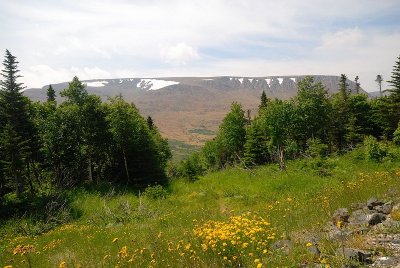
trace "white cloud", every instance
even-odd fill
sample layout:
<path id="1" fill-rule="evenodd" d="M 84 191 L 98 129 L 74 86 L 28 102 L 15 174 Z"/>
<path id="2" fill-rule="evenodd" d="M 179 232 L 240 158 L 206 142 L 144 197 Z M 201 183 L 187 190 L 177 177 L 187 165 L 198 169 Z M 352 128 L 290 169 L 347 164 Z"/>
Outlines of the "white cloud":
<path id="1" fill-rule="evenodd" d="M 163 60 L 163 61 L 177 65 L 184 65 L 193 60 L 196 60 L 200 58 L 199 54 L 198 54 L 197 50 L 190 46 L 185 43 L 182 42 L 175 45 L 161 45 L 160 48 L 160 55 Z"/>
<path id="2" fill-rule="evenodd" d="M 194 0 L 190 1 L 176 0 L 165 1 L 157 0 L 145 1 L 107 0 L 103 1 L 87 0 L 60 0 L 55 4 L 50 1 L 22 1 L 0 1 L 0 52 L 7 48 L 19 59 L 21 72 L 28 87 L 66 81 L 77 75 L 82 79 L 95 79 L 119 77 L 144 77 L 198 75 L 243 75 L 250 76 L 275 74 L 279 75 L 312 73 L 325 74 L 347 73 L 350 78 L 359 74 L 362 84 L 371 89 L 375 89 L 374 77 L 379 73 L 388 80 L 393 63 L 399 52 L 400 32 L 398 19 L 386 28 L 386 14 L 400 9 L 399 0 L 385 0 L 378 3 L 374 0 L 337 0 L 333 3 L 327 0 L 291 0 L 283 1 L 261 0 Z"/>

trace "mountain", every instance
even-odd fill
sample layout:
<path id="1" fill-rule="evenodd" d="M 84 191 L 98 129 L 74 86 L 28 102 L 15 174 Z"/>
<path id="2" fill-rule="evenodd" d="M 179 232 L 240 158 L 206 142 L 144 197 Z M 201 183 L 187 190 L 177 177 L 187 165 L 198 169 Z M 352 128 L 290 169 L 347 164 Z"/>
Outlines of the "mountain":
<path id="1" fill-rule="evenodd" d="M 240 102 L 245 110 L 251 110 L 251 115 L 255 116 L 263 89 L 269 98 L 288 99 L 296 95 L 297 90 L 296 83 L 306 76 L 286 76 L 248 77 L 234 77 L 224 76 L 222 77 L 179 77 L 157 78 L 132 78 L 89 80 L 85 81 L 89 93 L 99 95 L 103 100 L 121 94 L 128 102 L 134 102 L 144 116 L 150 115 L 160 129 L 164 136 L 171 140 L 178 141 L 192 145 L 202 145 L 207 140 L 213 137 L 221 121 L 228 111 L 232 101 Z M 337 92 L 340 76 L 314 76 L 315 81 L 320 82 L 332 93 Z M 24 94 L 34 100 L 45 100 L 48 86 L 24 90 Z M 67 82 L 52 85 L 58 95 L 60 91 L 68 86 Z M 349 87 L 354 89 L 356 84 L 352 81 L 348 80 Z M 59 96 L 58 101 L 62 100 Z"/>

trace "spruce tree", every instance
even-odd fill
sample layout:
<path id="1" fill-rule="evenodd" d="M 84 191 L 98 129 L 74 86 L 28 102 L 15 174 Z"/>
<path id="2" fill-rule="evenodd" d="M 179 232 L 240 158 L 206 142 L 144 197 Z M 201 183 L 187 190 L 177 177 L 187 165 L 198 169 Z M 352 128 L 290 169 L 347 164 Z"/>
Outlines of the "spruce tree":
<path id="1" fill-rule="evenodd" d="M 16 79 L 20 78 L 18 67 L 18 62 L 15 57 L 7 49 L 3 63 L 4 69 L 0 72 L 3 78 L 0 82 L 0 117 L 1 119 L 0 132 L 2 136 L 0 143 L 1 150 L 4 150 L 2 157 L 6 159 L 3 163 L 3 168 L 7 170 L 11 180 L 16 184 L 16 189 L 17 195 L 21 194 L 24 188 L 24 177 L 29 178 L 29 173 L 25 174 L 25 167 L 29 166 L 31 155 L 33 154 L 35 133 L 32 121 L 30 120 L 29 109 L 29 100 L 23 96 L 21 90 L 24 88 L 22 83 L 18 83 Z M 15 143 L 15 150 L 18 151 L 19 144 L 24 144 L 24 156 L 20 155 L 9 154 L 10 142 L 19 141 Z"/>
<path id="2" fill-rule="evenodd" d="M 49 86 L 47 90 L 47 102 L 55 102 L 56 98 L 55 100 L 56 96 L 55 91 L 52 86 L 53 85 L 49 85 Z"/>
<path id="3" fill-rule="evenodd" d="M 397 102 L 399 102 L 400 100 L 400 56 L 399 56 L 393 67 L 392 75 L 391 76 L 391 80 L 387 81 L 391 87 L 391 88 L 387 90 L 387 91 L 391 93 L 391 95 L 390 97 Z"/>
<path id="4" fill-rule="evenodd" d="M 359 78 L 357 75 L 355 78 L 355 90 L 356 94 L 359 94 L 360 92 L 360 87 Z"/>
<path id="5" fill-rule="evenodd" d="M 266 107 L 269 101 L 269 100 L 266 95 L 265 91 L 263 90 L 261 97 L 261 102 L 259 106 L 259 111 Z"/>
<path id="6" fill-rule="evenodd" d="M 383 79 L 381 75 L 379 73 L 376 77 L 375 82 L 377 82 L 379 86 L 380 97 L 382 97 L 382 83 Z"/>
<path id="7" fill-rule="evenodd" d="M 349 95 L 349 86 L 347 82 L 347 76 L 345 74 L 341 74 L 340 80 L 339 83 L 339 91 L 341 95 L 342 99 L 346 101 Z"/>

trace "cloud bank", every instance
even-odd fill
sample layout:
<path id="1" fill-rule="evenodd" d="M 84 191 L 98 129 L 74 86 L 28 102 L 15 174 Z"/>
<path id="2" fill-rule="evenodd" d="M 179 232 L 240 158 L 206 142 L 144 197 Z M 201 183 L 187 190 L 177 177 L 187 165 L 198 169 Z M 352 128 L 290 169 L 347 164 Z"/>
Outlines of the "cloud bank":
<path id="1" fill-rule="evenodd" d="M 387 81 L 395 60 L 400 53 L 400 3 L 396 0 L 388 0 L 377 3 L 371 0 L 345 1 L 290 0 L 284 1 L 241 0 L 164 1 L 156 0 L 146 1 L 142 0 L 130 1 L 121 0 L 107 1 L 37 1 L 0 1 L 0 50 L 9 49 L 19 60 L 24 83 L 29 87 L 40 87 L 47 84 L 68 81 L 75 75 L 83 79 L 94 79 L 126 77 L 195 76 L 231 75 L 250 76 L 316 74 L 339 75 L 344 72 L 351 80 L 358 74 L 363 87 L 369 91 L 376 90 L 375 76 L 380 73 Z"/>

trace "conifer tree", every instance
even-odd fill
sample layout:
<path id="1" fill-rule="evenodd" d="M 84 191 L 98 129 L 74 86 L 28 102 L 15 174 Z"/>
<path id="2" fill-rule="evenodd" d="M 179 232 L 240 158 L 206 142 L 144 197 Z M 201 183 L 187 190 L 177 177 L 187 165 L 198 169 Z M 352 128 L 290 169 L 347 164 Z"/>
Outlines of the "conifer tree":
<path id="1" fill-rule="evenodd" d="M 24 189 L 24 176 L 29 178 L 29 174 L 23 174 L 26 172 L 25 167 L 28 167 L 33 153 L 35 132 L 29 113 L 29 100 L 23 96 L 21 90 L 24 88 L 22 83 L 18 83 L 17 79 L 20 78 L 18 67 L 18 62 L 15 57 L 7 50 L 3 63 L 4 69 L 0 72 L 3 78 L 0 82 L 0 132 L 2 136 L 0 143 L 1 149 L 5 151 L 4 156 L 6 160 L 3 164 L 3 168 L 7 169 L 12 176 L 12 180 L 16 183 L 16 189 L 17 195 L 20 195 Z M 18 144 L 24 144 L 24 154 L 14 155 L 7 154 L 12 151 L 5 149 L 10 147 L 10 142 L 15 142 L 16 150 L 17 151 Z"/>
<path id="2" fill-rule="evenodd" d="M 377 82 L 379 87 L 380 97 L 382 97 L 382 85 L 383 79 L 381 75 L 379 73 L 376 77 L 375 82 Z"/>
<path id="3" fill-rule="evenodd" d="M 387 91 L 391 93 L 391 95 L 390 97 L 394 100 L 398 102 L 400 102 L 400 56 L 398 56 L 397 61 L 396 61 L 394 66 L 393 67 L 392 75 L 391 76 L 391 80 L 387 81 L 391 86 L 391 88 L 387 90 Z"/>
<path id="4" fill-rule="evenodd" d="M 52 86 L 53 85 L 49 85 L 48 89 L 47 90 L 47 102 L 55 102 L 56 99 L 55 98 L 56 96 L 55 91 Z"/>
<path id="5" fill-rule="evenodd" d="M 356 94 L 359 94 L 360 92 L 360 87 L 359 78 L 357 75 L 355 78 L 355 90 Z"/>
<path id="6" fill-rule="evenodd" d="M 261 98 L 261 102 L 259 106 L 259 110 L 261 110 L 266 107 L 269 101 L 269 100 L 266 95 L 265 91 L 263 90 L 262 94 L 260 100 Z"/>
<path id="7" fill-rule="evenodd" d="M 339 83 L 339 91 L 341 95 L 342 99 L 346 101 L 349 95 L 349 86 L 347 82 L 347 76 L 345 74 L 341 74 L 340 80 Z"/>

